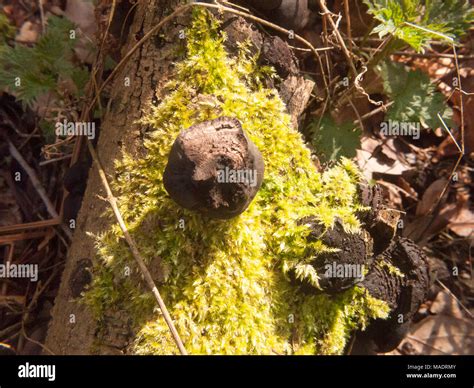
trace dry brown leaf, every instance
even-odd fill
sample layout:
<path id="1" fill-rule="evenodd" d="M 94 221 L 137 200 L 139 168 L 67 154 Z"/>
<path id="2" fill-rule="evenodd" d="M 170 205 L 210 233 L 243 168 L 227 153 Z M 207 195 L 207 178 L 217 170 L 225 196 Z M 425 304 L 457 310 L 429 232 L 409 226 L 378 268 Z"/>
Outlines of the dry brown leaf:
<path id="1" fill-rule="evenodd" d="M 387 198 L 389 206 L 397 208 L 401 208 L 402 206 L 402 201 L 401 192 L 400 188 L 396 185 L 392 183 L 384 181 L 385 180 L 378 180 L 377 182 L 381 185 L 385 187 L 384 194 L 385 192 L 384 198 Z"/>
<path id="2" fill-rule="evenodd" d="M 452 218 L 455 217 L 462 207 L 462 204 L 456 203 L 451 203 L 444 206 L 439 213 L 434 216 L 429 214 L 418 217 L 411 222 L 407 223 L 403 231 L 403 235 L 415 241 L 419 246 L 424 246 L 431 237 L 441 232 L 449 223 Z"/>
<path id="3" fill-rule="evenodd" d="M 432 303 L 429 310 L 433 314 L 446 314 L 451 316 L 455 318 L 463 319 L 463 314 L 460 307 L 458 303 L 445 289 L 437 293 L 435 300 Z"/>
<path id="4" fill-rule="evenodd" d="M 17 42 L 24 43 L 35 43 L 37 40 L 39 36 L 41 28 L 40 26 L 29 21 L 27 21 L 21 26 L 20 30 L 15 39 Z"/>
<path id="5" fill-rule="evenodd" d="M 94 59 L 94 55 L 91 51 L 89 42 L 94 41 L 94 36 L 97 30 L 97 22 L 95 16 L 93 2 L 84 0 L 69 0 L 64 13 L 67 18 L 77 25 L 80 31 L 80 34 L 78 34 L 79 40 L 75 48 L 76 55 L 82 62 L 91 63 Z"/>
<path id="6" fill-rule="evenodd" d="M 359 166 L 363 172 L 365 177 L 369 180 L 373 178 L 373 173 L 380 173 L 392 175 L 401 175 L 402 173 L 411 169 L 411 167 L 399 160 L 397 153 L 392 150 L 393 139 L 389 139 L 385 144 L 381 144 L 379 140 L 368 137 L 362 137 L 361 142 L 361 149 L 357 151 L 356 158 Z"/>
<path id="7" fill-rule="evenodd" d="M 405 180 L 402 176 L 398 176 L 396 180 L 396 184 L 403 190 L 406 195 L 417 201 L 418 199 L 418 194 L 409 183 L 409 182 Z"/>
<path id="8" fill-rule="evenodd" d="M 446 178 L 440 178 L 432 183 L 426 190 L 423 194 L 421 201 L 418 202 L 416 210 L 416 216 L 422 216 L 427 214 L 433 207 L 437 202 L 448 181 Z"/>
<path id="9" fill-rule="evenodd" d="M 420 354 L 428 355 L 447 354 L 453 355 L 474 354 L 474 322 L 443 315 L 438 316 L 430 316 L 426 318 L 413 327 L 412 331 L 404 342 L 409 341 L 416 351 Z"/>
<path id="10" fill-rule="evenodd" d="M 443 290 L 437 296 L 430 308 L 430 312 L 436 315 L 431 315 L 412 326 L 409 334 L 405 340 L 400 344 L 399 349 L 407 343 L 414 349 L 416 353 L 425 355 L 448 354 L 458 355 L 474 353 L 474 322 L 465 318 L 458 304 L 450 294 Z"/>
<path id="11" fill-rule="evenodd" d="M 81 30 L 85 35 L 93 36 L 97 30 L 97 26 L 94 13 L 94 6 L 93 2 L 85 0 L 68 0 L 64 14 L 70 20 L 76 24 Z"/>
<path id="12" fill-rule="evenodd" d="M 449 222 L 448 228 L 458 235 L 462 237 L 467 237 L 471 236 L 474 232 L 474 213 L 468 208 L 466 204 L 454 217 L 450 219 L 450 224 Z"/>

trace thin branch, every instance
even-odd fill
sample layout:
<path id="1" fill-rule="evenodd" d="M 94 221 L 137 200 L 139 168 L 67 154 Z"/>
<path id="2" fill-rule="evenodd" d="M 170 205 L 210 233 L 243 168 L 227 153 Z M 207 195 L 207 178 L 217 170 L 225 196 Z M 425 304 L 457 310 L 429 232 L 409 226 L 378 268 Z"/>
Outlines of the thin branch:
<path id="1" fill-rule="evenodd" d="M 442 117 L 438 112 L 437 115 L 442 124 L 443 127 L 447 132 L 453 141 L 460 152 L 462 155 L 463 153 L 463 151 L 461 146 L 460 146 L 450 130 Z"/>
<path id="2" fill-rule="evenodd" d="M 48 212 L 52 218 L 60 218 L 55 208 L 49 199 L 45 190 L 37 177 L 35 172 L 28 164 L 24 159 L 12 142 L 8 139 L 9 150 L 13 158 L 15 158 L 20 165 L 25 171 L 29 177 L 33 186 L 42 200 L 45 205 Z M 72 238 L 72 232 L 63 225 L 61 225 L 64 232 L 69 238 Z"/>
<path id="3" fill-rule="evenodd" d="M 64 156 L 52 159 L 46 160 L 39 162 L 39 166 L 43 166 L 60 161 L 68 159 L 69 159 L 73 156 L 70 154 Z"/>
<path id="4" fill-rule="evenodd" d="M 354 81 L 354 85 L 357 90 L 358 91 L 368 99 L 368 101 L 374 105 L 379 106 L 383 106 L 383 101 L 380 100 L 378 101 L 373 100 L 370 96 L 361 85 L 361 83 L 363 79 L 364 74 L 369 70 L 366 66 L 362 66 L 362 70 L 360 74 L 357 74 L 357 75 Z"/>
<path id="5" fill-rule="evenodd" d="M 45 17 L 43 5 L 42 0 L 38 0 L 38 5 L 40 12 L 40 17 L 42 29 L 42 33 L 44 34 L 46 29 L 45 22 Z"/>
<path id="6" fill-rule="evenodd" d="M 181 354 L 186 356 L 187 352 L 179 335 L 176 329 L 166 306 L 142 257 L 134 240 L 130 234 L 118 207 L 117 201 L 112 192 L 105 173 L 97 154 L 90 141 L 88 139 L 87 143 L 89 151 L 96 165 L 102 184 L 106 191 L 107 195 L 106 199 L 112 208 L 115 216 L 131 252 L 139 267 L 149 288 L 150 288 L 157 301 L 166 323 Z"/>
<path id="7" fill-rule="evenodd" d="M 323 14 L 329 14 L 329 19 L 328 17 L 329 22 L 338 41 L 341 46 L 343 53 L 347 60 L 349 64 L 354 77 L 357 77 L 357 71 L 354 64 L 352 60 L 351 54 L 347 48 L 343 39 L 334 21 L 331 16 L 332 14 L 327 7 L 325 0 L 319 0 L 319 4 Z"/>
<path id="8" fill-rule="evenodd" d="M 346 20 L 346 31 L 349 43 L 349 51 L 352 55 L 352 39 L 351 24 L 350 11 L 349 0 L 344 0 L 344 5 Z"/>
<path id="9" fill-rule="evenodd" d="M 37 221 L 26 223 L 10 225 L 0 227 L 0 234 L 7 233 L 15 232 L 15 231 L 32 229 L 43 228 L 51 226 L 55 226 L 60 224 L 60 217 L 52 219 Z"/>
<path id="10" fill-rule="evenodd" d="M 474 315 L 471 313 L 467 307 L 463 305 L 463 304 L 451 291 L 447 286 L 438 279 L 437 278 L 437 283 L 456 301 L 468 315 L 471 319 L 474 319 Z"/>
<path id="11" fill-rule="evenodd" d="M 373 116 L 378 113 L 383 112 L 381 111 L 385 112 L 389 106 L 393 105 L 394 101 L 390 101 L 390 102 L 375 109 L 363 115 L 360 119 L 363 120 L 367 119 Z M 355 124 L 359 124 L 359 122 L 361 121 L 357 120 L 353 123 Z"/>

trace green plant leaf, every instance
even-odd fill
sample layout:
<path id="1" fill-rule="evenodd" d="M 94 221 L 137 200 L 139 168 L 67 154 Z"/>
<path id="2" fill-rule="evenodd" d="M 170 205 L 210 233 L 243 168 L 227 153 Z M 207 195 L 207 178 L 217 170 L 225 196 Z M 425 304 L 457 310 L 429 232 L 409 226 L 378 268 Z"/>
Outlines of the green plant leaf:
<path id="1" fill-rule="evenodd" d="M 371 0 L 363 0 L 368 7 L 368 12 L 381 23 L 372 30 L 382 38 L 390 34 L 403 41 L 419 52 L 424 51 L 432 40 L 441 40 L 458 39 L 467 32 L 474 19 L 474 10 L 467 0 Z"/>
<path id="2" fill-rule="evenodd" d="M 378 70 L 383 79 L 384 90 L 387 94 L 394 102 L 387 114 L 387 118 L 395 121 L 404 122 L 420 122 L 422 126 L 434 129 L 440 126 L 440 122 L 437 115 L 440 114 L 448 125 L 451 125 L 452 111 L 450 107 L 445 103 L 443 95 L 437 91 L 435 86 L 426 74 L 419 70 L 410 70 L 400 63 L 385 61 L 378 66 Z"/>
<path id="3" fill-rule="evenodd" d="M 309 130 L 311 135 L 311 143 L 315 148 L 317 153 L 323 160 L 330 161 L 336 161 L 342 156 L 350 158 L 356 156 L 356 150 L 360 145 L 360 129 L 350 122 L 346 122 L 338 126 L 333 119 L 326 115 L 321 120 L 319 127 L 318 126 L 318 119 L 314 120 L 309 126 Z"/>
<path id="4" fill-rule="evenodd" d="M 73 51 L 76 41 L 75 39 L 70 39 L 70 31 L 74 29 L 74 24 L 68 20 L 60 17 L 53 16 L 48 19 L 47 31 L 40 38 L 35 46 L 29 47 L 18 44 L 10 46 L 5 43 L 0 44 L 0 87 L 6 89 L 15 94 L 17 98 L 27 105 L 33 104 L 36 99 L 47 92 L 56 92 L 58 81 L 71 78 L 76 83 L 79 91 L 84 83 L 86 69 L 73 63 Z"/>

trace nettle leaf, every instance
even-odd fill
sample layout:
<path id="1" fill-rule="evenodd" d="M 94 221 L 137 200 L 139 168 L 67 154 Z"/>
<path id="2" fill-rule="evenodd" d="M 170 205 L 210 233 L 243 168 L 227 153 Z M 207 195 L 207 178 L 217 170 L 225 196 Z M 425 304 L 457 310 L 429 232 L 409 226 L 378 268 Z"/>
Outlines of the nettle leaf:
<path id="1" fill-rule="evenodd" d="M 326 115 L 322 118 L 318 128 L 318 119 L 314 120 L 309 126 L 309 130 L 311 135 L 311 143 L 315 147 L 317 155 L 328 161 L 336 161 L 342 156 L 350 158 L 356 156 L 356 149 L 360 147 L 360 129 L 352 123 L 346 122 L 339 125 L 329 116 Z"/>
<path id="2" fill-rule="evenodd" d="M 368 7 L 368 12 L 373 15 L 375 19 L 381 22 L 372 32 L 377 34 L 382 38 L 390 34 L 403 41 L 419 52 L 424 51 L 432 40 L 456 40 L 466 33 L 474 19 L 474 11 L 468 0 L 363 0 Z"/>
<path id="3" fill-rule="evenodd" d="M 452 125 L 452 110 L 444 101 L 443 95 L 437 91 L 435 86 L 426 74 L 419 70 L 411 70 L 406 68 L 403 64 L 386 61 L 380 64 L 377 69 L 382 77 L 385 92 L 394 102 L 388 111 L 387 118 L 395 121 L 404 122 L 418 122 L 424 127 L 435 129 L 441 124 L 437 115 L 440 114 L 448 125 Z"/>

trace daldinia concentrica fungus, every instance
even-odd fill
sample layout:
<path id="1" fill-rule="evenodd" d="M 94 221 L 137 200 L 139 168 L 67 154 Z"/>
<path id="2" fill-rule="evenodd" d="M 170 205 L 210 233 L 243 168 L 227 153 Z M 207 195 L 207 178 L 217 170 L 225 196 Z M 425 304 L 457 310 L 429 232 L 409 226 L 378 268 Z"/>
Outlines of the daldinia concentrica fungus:
<path id="1" fill-rule="evenodd" d="M 388 352 L 397 347 L 408 331 L 412 320 L 422 302 L 426 299 L 430 284 L 427 259 L 421 248 L 413 242 L 407 238 L 395 237 L 387 250 L 376 258 L 373 268 L 362 283 L 371 295 L 387 302 L 392 310 L 389 319 L 383 320 L 375 320 L 369 327 L 367 331 L 357 334 L 356 345 L 352 353 L 359 353 Z"/>
<path id="2" fill-rule="evenodd" d="M 173 144 L 163 178 L 165 188 L 175 202 L 187 209 L 199 211 L 213 218 L 226 219 L 234 217 L 242 213 L 249 205 L 261 186 L 264 172 L 264 163 L 260 152 L 255 145 L 246 135 L 237 119 L 226 117 L 221 117 L 217 119 L 203 122 L 183 130 Z"/>
<path id="3" fill-rule="evenodd" d="M 333 227 L 326 230 L 324 226 L 314 217 L 307 217 L 299 222 L 308 225 L 311 231 L 307 238 L 309 242 L 321 241 L 329 250 L 323 253 L 319 253 L 314 259 L 311 264 L 315 269 L 319 277 L 319 284 L 320 290 L 331 294 L 341 292 L 353 286 L 358 283 L 363 279 L 365 269 L 366 271 L 373 262 L 372 253 L 372 246 L 373 242 L 371 236 L 364 229 L 357 233 L 350 233 L 344 230 L 342 222 L 338 219 L 335 220 Z M 317 291 L 314 287 L 312 288 L 303 281 L 303 288 L 307 291 Z"/>
<path id="4" fill-rule="evenodd" d="M 300 223 L 308 226 L 311 231 L 307 237 L 307 243 L 318 241 L 322 242 L 326 250 L 319 252 L 309 264 L 313 267 L 319 277 L 317 287 L 303 278 L 299 278 L 293 274 L 293 281 L 299 282 L 303 291 L 307 293 L 320 293 L 337 294 L 356 284 L 366 289 L 372 297 L 386 302 L 392 308 L 389 319 L 377 320 L 369 326 L 368 330 L 357 334 L 353 352 L 361 353 L 387 352 L 396 348 L 409 329 L 410 324 L 421 303 L 425 300 L 429 287 L 428 263 L 423 252 L 412 240 L 395 236 L 398 216 L 389 210 L 383 208 L 383 202 L 380 188 L 376 186 L 370 187 L 364 181 L 358 185 L 358 193 L 361 203 L 367 210 L 358 213 L 363 222 L 363 228 L 357 233 L 346 232 L 340 220 L 336 219 L 332 228 L 326 228 L 314 217 L 303 218 Z"/>

